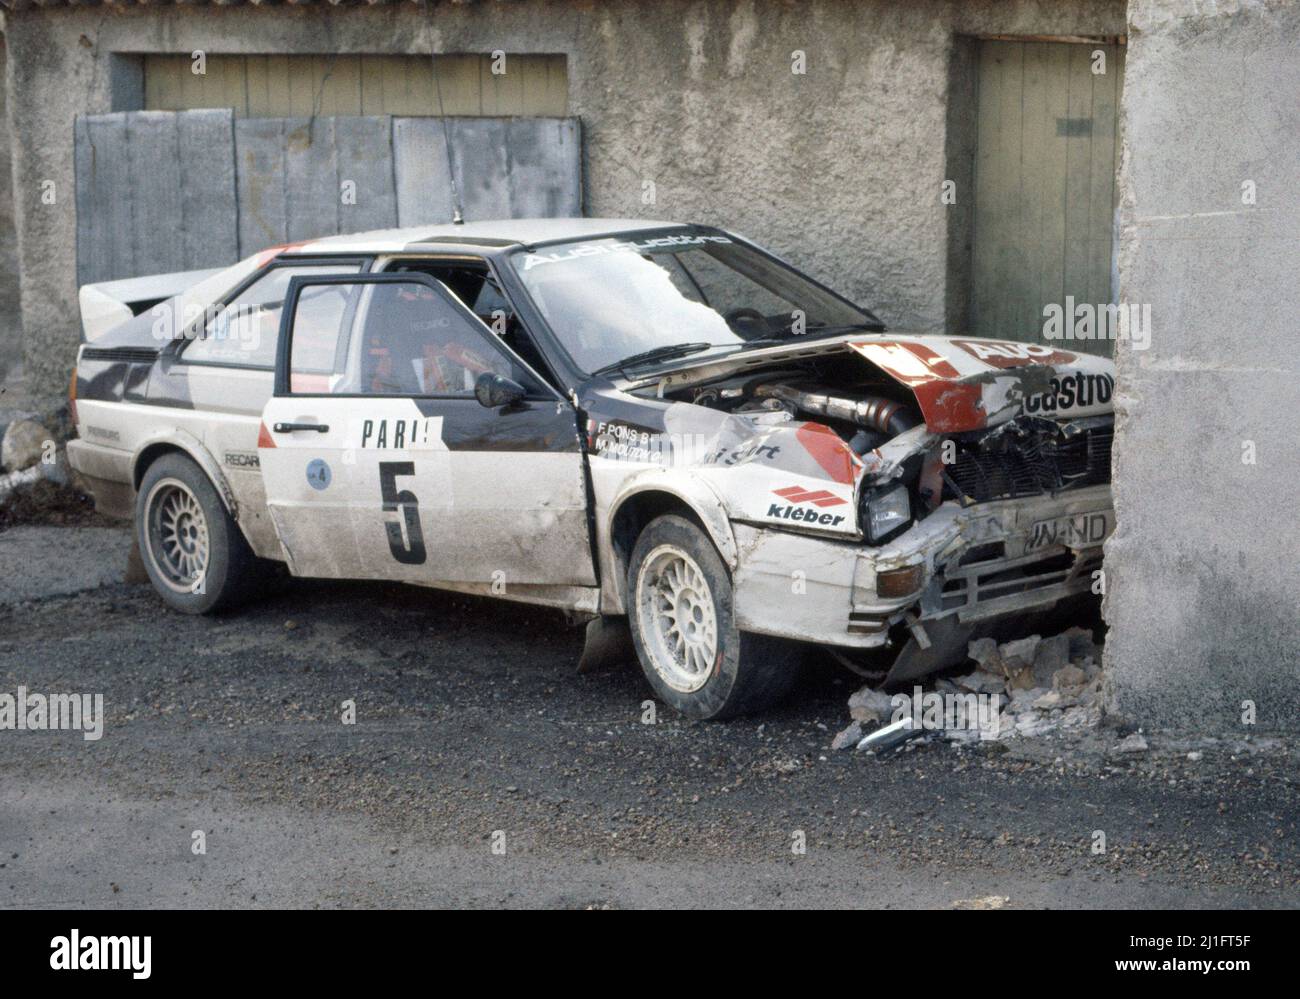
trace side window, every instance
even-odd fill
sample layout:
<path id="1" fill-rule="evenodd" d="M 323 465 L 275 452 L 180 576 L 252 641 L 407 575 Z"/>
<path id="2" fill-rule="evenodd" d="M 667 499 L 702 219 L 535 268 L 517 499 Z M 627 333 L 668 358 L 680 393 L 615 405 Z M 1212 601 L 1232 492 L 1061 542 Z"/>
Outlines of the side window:
<path id="1" fill-rule="evenodd" d="M 290 279 L 296 276 L 357 273 L 361 266 L 355 263 L 272 267 L 259 279 L 245 289 L 205 324 L 202 333 L 185 348 L 181 358 L 186 363 L 237 364 L 274 368 L 281 314 Z"/>
<path id="2" fill-rule="evenodd" d="M 483 373 L 492 372 L 517 380 L 532 392 L 541 390 L 493 341 L 492 335 L 453 303 L 451 293 L 416 280 L 384 282 L 348 282 L 304 286 L 295 308 L 290 349 L 290 388 L 291 392 L 378 395 L 473 397 L 475 381 Z"/>

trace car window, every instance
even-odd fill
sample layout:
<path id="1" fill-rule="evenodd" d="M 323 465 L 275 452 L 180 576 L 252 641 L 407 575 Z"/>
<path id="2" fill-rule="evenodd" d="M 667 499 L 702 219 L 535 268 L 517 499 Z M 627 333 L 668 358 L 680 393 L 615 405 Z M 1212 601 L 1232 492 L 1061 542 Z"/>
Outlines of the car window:
<path id="1" fill-rule="evenodd" d="M 839 297 L 787 265 L 719 231 L 650 231 L 631 239 L 603 238 L 521 249 L 508 257 L 538 311 L 578 367 L 593 373 L 645 353 L 684 346 L 731 351 L 752 343 L 788 339 L 807 333 L 883 328 L 874 316 Z"/>
<path id="2" fill-rule="evenodd" d="M 290 279 L 295 276 L 356 273 L 362 265 L 354 262 L 272 267 L 262 277 L 246 288 L 207 322 L 201 334 L 185 348 L 182 358 L 187 363 L 235 364 L 273 368 L 282 310 Z M 314 300 L 319 308 L 329 308 L 325 299 Z"/>
<path id="3" fill-rule="evenodd" d="M 295 310 L 290 349 L 290 391 L 308 393 L 461 397 L 473 397 L 476 379 L 483 373 L 496 373 L 517 381 L 532 392 L 541 391 L 533 379 L 492 341 L 496 338 L 449 301 L 450 290 L 440 291 L 421 281 L 407 281 L 305 285 Z"/>

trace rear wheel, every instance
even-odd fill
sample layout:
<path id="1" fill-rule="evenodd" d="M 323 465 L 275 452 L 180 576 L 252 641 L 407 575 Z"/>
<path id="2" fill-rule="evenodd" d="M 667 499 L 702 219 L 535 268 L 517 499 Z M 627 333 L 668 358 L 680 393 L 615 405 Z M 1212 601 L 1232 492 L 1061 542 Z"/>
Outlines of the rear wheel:
<path id="1" fill-rule="evenodd" d="M 208 478 L 193 460 L 178 453 L 168 453 L 151 464 L 145 472 L 136 500 L 136 533 L 143 564 L 155 589 L 168 605 L 185 613 L 200 614 L 231 607 L 250 594 L 260 576 L 260 566 Z"/>
<path id="2" fill-rule="evenodd" d="M 633 641 L 644 673 L 659 697 L 684 714 L 695 719 L 720 719 L 761 710 L 781 699 L 796 682 L 801 655 L 797 647 L 781 641 L 738 631 L 734 623 L 732 585 L 726 567 L 705 531 L 682 516 L 666 515 L 653 520 L 640 534 L 631 557 L 628 582 L 628 609 Z"/>

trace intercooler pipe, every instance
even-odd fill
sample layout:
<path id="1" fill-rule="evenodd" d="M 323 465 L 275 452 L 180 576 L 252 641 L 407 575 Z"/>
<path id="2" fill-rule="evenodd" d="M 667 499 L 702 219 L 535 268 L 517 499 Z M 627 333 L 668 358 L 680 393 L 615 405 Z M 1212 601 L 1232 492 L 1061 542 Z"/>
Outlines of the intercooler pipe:
<path id="1" fill-rule="evenodd" d="M 781 384 L 760 385 L 755 391 L 756 396 L 777 398 L 812 414 L 846 421 L 893 437 L 918 425 L 918 421 L 903 403 L 880 396 L 867 396 L 855 401 L 821 392 L 812 392 Z"/>

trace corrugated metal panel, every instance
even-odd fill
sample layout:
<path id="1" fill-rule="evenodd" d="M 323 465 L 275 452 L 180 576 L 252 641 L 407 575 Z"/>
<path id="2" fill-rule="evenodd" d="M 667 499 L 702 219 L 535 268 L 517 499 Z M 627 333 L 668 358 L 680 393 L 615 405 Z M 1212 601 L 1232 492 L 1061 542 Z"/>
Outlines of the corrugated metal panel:
<path id="1" fill-rule="evenodd" d="M 542 217 L 575 217 L 581 214 L 580 126 L 576 118 L 450 118 L 447 130 L 451 137 L 453 167 L 467 219 Z M 394 163 L 397 189 L 398 225 L 406 226 L 445 221 L 451 217 L 451 194 L 443 127 L 439 118 L 398 118 L 394 120 Z"/>
<path id="2" fill-rule="evenodd" d="M 78 117 L 75 128 L 79 284 L 228 264 L 268 246 L 340 233 L 448 221 L 453 215 L 442 120 L 434 118 L 392 118 L 388 116 L 250 117 L 235 119 L 229 109 L 175 112 L 143 111 Z M 581 215 L 580 130 L 577 118 L 458 118 L 446 120 L 455 170 L 467 219 L 575 216 Z"/>
<path id="3" fill-rule="evenodd" d="M 79 283 L 223 265 L 236 258 L 236 204 L 232 150 L 232 115 L 228 110 L 194 111 L 184 116 L 154 112 L 128 112 L 78 117 L 75 124 L 75 167 L 78 228 L 77 265 Z"/>

